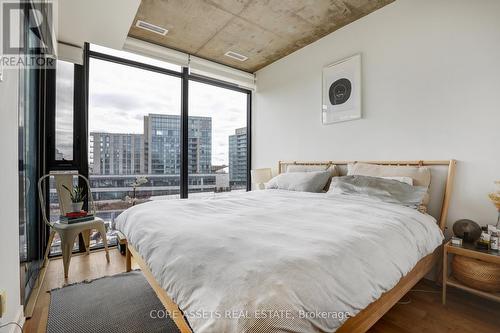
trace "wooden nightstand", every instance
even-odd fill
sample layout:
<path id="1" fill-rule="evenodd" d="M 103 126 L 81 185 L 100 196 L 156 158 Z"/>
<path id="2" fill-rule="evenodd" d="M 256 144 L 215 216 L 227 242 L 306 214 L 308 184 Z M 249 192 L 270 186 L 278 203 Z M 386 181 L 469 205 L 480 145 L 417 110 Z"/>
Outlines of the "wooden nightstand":
<path id="1" fill-rule="evenodd" d="M 473 244 L 465 243 L 461 246 L 455 246 L 451 245 L 451 241 L 449 241 L 444 245 L 443 266 L 443 274 L 442 297 L 442 303 L 446 304 L 446 296 L 447 286 L 450 286 L 461 289 L 476 295 L 492 300 L 500 302 L 500 293 L 492 293 L 472 288 L 463 284 L 453 277 L 448 275 L 448 255 L 450 254 L 463 256 L 497 264 L 500 264 L 500 252 L 496 251 L 477 250 Z"/>
<path id="2" fill-rule="evenodd" d="M 117 234 L 118 248 L 120 252 L 122 255 L 126 255 L 126 253 L 127 241 L 125 236 L 122 232 L 118 231 L 115 233 Z"/>

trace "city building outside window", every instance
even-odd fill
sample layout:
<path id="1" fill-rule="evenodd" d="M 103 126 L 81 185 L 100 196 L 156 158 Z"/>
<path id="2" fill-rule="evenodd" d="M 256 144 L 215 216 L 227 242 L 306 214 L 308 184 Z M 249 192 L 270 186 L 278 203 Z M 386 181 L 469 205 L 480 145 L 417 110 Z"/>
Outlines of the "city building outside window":
<path id="1" fill-rule="evenodd" d="M 118 62 L 109 61 L 101 57 L 92 57 L 92 52 L 89 60 L 88 105 L 88 170 L 94 199 L 97 205 L 97 215 L 106 221 L 108 244 L 116 243 L 115 219 L 127 208 L 150 201 L 180 198 L 182 165 L 181 108 L 182 91 L 180 75 L 170 75 Z M 247 93 L 209 84 L 190 80 L 189 85 L 187 168 L 188 172 L 187 182 L 189 198 L 194 199 L 210 196 L 233 193 L 247 190 L 248 161 L 247 156 Z M 143 59 L 116 51 L 111 51 L 101 47 L 91 46 L 91 50 L 110 54 L 135 61 Z M 91 247 L 102 247 L 101 236 L 95 233 L 92 237 Z M 139 178 L 146 180 L 138 186 L 134 186 Z M 165 65 L 164 69 L 175 70 L 175 66 Z M 52 253 L 57 253 L 59 249 L 55 243 Z M 53 216 L 57 215 L 56 203 L 53 208 Z M 59 142 L 64 142 L 64 137 L 60 136 Z"/>

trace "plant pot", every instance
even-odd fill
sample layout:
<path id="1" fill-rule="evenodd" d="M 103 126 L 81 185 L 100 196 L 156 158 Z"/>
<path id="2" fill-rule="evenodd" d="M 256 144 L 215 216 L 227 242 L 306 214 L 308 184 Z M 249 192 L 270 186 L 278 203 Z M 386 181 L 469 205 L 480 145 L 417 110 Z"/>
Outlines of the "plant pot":
<path id="1" fill-rule="evenodd" d="M 83 206 L 83 202 L 72 202 L 71 205 L 71 212 L 79 212 L 81 211 Z"/>

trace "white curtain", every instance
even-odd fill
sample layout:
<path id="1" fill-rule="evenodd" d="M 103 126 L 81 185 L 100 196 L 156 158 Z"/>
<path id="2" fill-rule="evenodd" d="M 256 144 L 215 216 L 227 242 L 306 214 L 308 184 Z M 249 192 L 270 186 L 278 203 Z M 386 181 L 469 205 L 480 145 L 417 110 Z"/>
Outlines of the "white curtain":
<path id="1" fill-rule="evenodd" d="M 194 56 L 190 56 L 189 68 L 191 73 L 201 75 L 234 84 L 240 87 L 253 90 L 255 87 L 255 75 L 250 73 L 239 70 Z"/>
<path id="2" fill-rule="evenodd" d="M 187 54 L 177 51 L 163 47 L 150 43 L 139 40 L 134 38 L 128 37 L 123 48 L 126 52 L 127 51 L 159 60 L 168 62 L 177 65 L 187 67 L 189 61 L 189 57 Z"/>
<path id="3" fill-rule="evenodd" d="M 255 75 L 250 73 L 239 70 L 207 60 L 161 46 L 139 40 L 134 38 L 128 37 L 126 41 L 123 49 L 130 52 L 164 61 L 185 67 L 189 67 L 191 73 L 196 74 L 234 84 L 245 89 L 255 89 Z"/>

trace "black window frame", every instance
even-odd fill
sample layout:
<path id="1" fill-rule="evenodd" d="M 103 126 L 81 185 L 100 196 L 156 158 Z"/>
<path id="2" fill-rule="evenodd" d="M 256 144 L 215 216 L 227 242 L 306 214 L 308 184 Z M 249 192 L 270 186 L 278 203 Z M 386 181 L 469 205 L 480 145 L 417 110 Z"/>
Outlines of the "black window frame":
<path id="1" fill-rule="evenodd" d="M 84 91 L 85 87 L 85 69 L 84 65 L 74 64 L 73 108 L 73 160 L 57 160 L 56 157 L 56 74 L 56 68 L 47 70 L 47 80 L 49 88 L 47 92 L 47 98 L 49 99 L 51 107 L 47 109 L 46 115 L 47 119 L 46 129 L 47 137 L 47 166 L 49 170 L 77 170 L 80 172 L 84 161 L 82 158 L 81 144 L 82 140 L 82 121 L 84 121 L 85 99 Z"/>
<path id="2" fill-rule="evenodd" d="M 252 100 L 252 90 L 246 89 L 230 83 L 207 77 L 190 73 L 188 67 L 181 67 L 181 71 L 177 71 L 156 66 L 125 58 L 96 51 L 90 49 L 90 45 L 86 43 L 84 49 L 84 63 L 83 68 L 85 72 L 84 87 L 79 87 L 84 92 L 83 111 L 83 117 L 77 122 L 75 122 L 75 133 L 79 133 L 79 142 L 86 142 L 79 147 L 79 165 L 78 170 L 88 178 L 88 156 L 87 151 L 88 133 L 87 129 L 88 125 L 88 103 L 90 58 L 101 60 L 167 75 L 177 77 L 181 79 L 181 126 L 180 130 L 181 154 L 180 193 L 180 198 L 185 199 L 189 198 L 188 180 L 189 176 L 188 171 L 188 145 L 189 133 L 188 128 L 189 106 L 189 81 L 198 82 L 247 94 L 247 179 L 246 190 L 251 191 L 251 146 Z M 74 150 L 78 141 L 74 140 Z M 76 81 L 76 71 L 75 73 L 75 83 Z"/>
<path id="3" fill-rule="evenodd" d="M 50 120 L 48 116 L 54 108 L 54 91 L 52 87 L 53 80 L 52 75 L 54 70 L 51 64 L 55 59 L 50 55 L 46 53 L 45 48 L 38 47 L 33 49 L 29 48 L 28 36 L 30 32 L 35 34 L 42 42 L 51 43 L 48 39 L 51 35 L 50 27 L 35 26 L 32 22 L 34 11 L 42 10 L 34 1 L 25 1 L 20 8 L 23 13 L 19 28 L 21 32 L 20 37 L 26 47 L 26 51 L 32 56 L 36 55 L 42 57 L 46 60 L 46 64 L 38 68 L 21 68 L 19 76 L 19 96 L 21 108 L 17 111 L 23 114 L 27 97 L 36 110 L 34 117 L 35 130 L 32 134 L 36 137 L 36 144 L 33 148 L 36 159 L 35 168 L 36 180 L 46 174 L 48 169 L 48 160 L 49 138 L 47 130 Z M 21 274 L 20 284 L 21 288 L 21 302 L 25 307 L 41 271 L 49 234 L 49 228 L 43 220 L 39 204 L 39 195 L 36 182 L 29 187 L 34 191 L 35 200 L 33 208 L 37 211 L 33 226 L 35 228 L 36 238 L 34 243 L 29 245 L 34 247 L 27 251 L 31 252 L 25 257 L 20 256 Z M 31 99 L 26 94 L 26 71 L 36 72 L 36 80 L 35 97 Z M 23 161 L 19 159 L 18 170 L 20 174 L 25 171 Z M 24 179 L 19 175 L 19 187 Z M 24 154 L 24 150 L 20 148 L 19 154 Z M 48 195 L 48 186 L 44 189 Z M 24 207 L 20 207 L 20 214 Z M 25 195 L 20 191 L 19 195 Z"/>
<path id="4" fill-rule="evenodd" d="M 190 73 L 188 67 L 181 67 L 181 71 L 177 71 L 92 50 L 89 43 L 85 43 L 83 50 L 83 65 L 74 64 L 73 115 L 73 160 L 56 160 L 56 69 L 47 69 L 45 73 L 47 88 L 46 92 L 47 106 L 45 113 L 45 124 L 46 142 L 44 155 L 45 159 L 44 167 L 46 171 L 75 170 L 89 178 L 88 150 L 89 82 L 90 58 L 98 59 L 180 78 L 181 82 L 181 120 L 180 137 L 181 147 L 180 199 L 187 199 L 189 195 L 188 148 L 189 132 L 188 128 L 189 106 L 189 82 L 194 81 L 247 94 L 247 191 L 251 191 L 251 156 L 252 142 L 251 138 L 252 112 L 252 100 L 253 94 L 252 90 L 246 89 L 230 83 L 203 76 Z M 80 252 L 84 251 L 83 240 L 80 236 Z M 48 242 L 48 232 L 44 240 Z M 47 186 L 46 194 L 49 195 Z M 49 204 L 47 199 L 47 210 Z"/>

